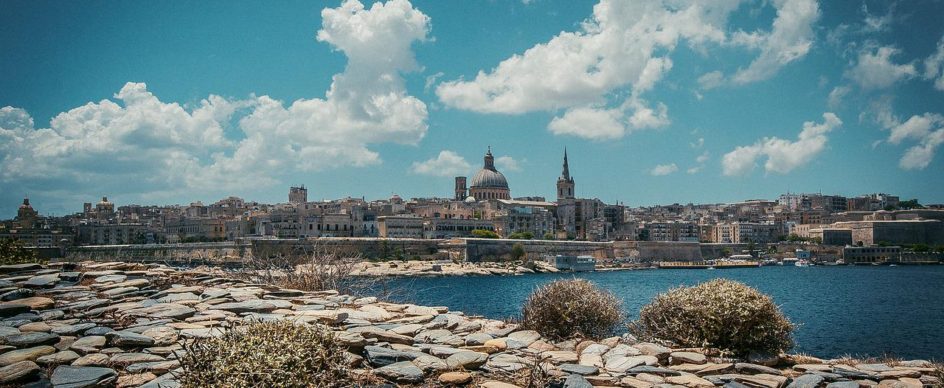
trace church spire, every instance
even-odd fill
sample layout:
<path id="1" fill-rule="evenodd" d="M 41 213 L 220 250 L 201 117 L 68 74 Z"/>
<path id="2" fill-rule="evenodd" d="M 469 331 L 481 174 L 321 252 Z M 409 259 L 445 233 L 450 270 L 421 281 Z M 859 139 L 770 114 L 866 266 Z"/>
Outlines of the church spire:
<path id="1" fill-rule="evenodd" d="M 563 163 L 562 176 L 561 178 L 564 180 L 570 181 L 571 179 L 569 171 L 569 166 L 567 152 L 566 148 L 565 146 Z"/>
<path id="2" fill-rule="evenodd" d="M 568 156 L 566 148 L 565 146 L 563 164 L 561 177 L 557 181 L 557 193 L 558 201 L 575 198 L 574 195 L 574 188 L 575 184 L 574 179 L 570 176 Z"/>

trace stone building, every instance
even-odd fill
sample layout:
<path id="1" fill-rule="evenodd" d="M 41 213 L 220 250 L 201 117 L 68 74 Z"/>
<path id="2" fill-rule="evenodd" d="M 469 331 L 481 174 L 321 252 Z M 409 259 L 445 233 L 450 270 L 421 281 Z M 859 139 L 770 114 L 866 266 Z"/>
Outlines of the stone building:
<path id="1" fill-rule="evenodd" d="M 383 238 L 423 238 L 425 226 L 423 218 L 411 216 L 379 216 L 377 220 L 379 232 L 379 236 Z"/>

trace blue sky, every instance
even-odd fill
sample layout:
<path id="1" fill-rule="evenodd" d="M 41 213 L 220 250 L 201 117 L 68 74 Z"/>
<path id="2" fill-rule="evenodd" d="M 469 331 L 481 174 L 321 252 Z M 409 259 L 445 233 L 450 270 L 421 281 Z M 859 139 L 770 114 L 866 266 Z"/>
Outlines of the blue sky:
<path id="1" fill-rule="evenodd" d="M 944 203 L 944 146 L 944 1 L 819 2 L 812 0 L 686 2 L 588 2 L 533 0 L 476 2 L 433 1 L 319 2 L 99 2 L 4 1 L 0 15 L 0 196 L 0 217 L 11 217 L 25 194 L 43 214 L 63 214 L 81 210 L 81 203 L 106 195 L 118 203 L 164 204 L 214 201 L 230 194 L 265 202 L 285 201 L 289 184 L 307 184 L 310 198 L 451 196 L 453 175 L 474 175 L 489 144 L 515 196 L 553 196 L 564 147 L 568 149 L 578 195 L 631 205 L 727 202 L 752 198 L 773 198 L 785 191 L 845 194 L 889 192 L 931 203 Z"/>

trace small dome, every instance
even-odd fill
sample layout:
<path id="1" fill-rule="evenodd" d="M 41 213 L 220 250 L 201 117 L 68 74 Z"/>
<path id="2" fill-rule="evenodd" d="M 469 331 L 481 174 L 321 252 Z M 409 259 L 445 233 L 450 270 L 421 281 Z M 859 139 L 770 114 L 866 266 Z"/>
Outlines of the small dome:
<path id="1" fill-rule="evenodd" d="M 473 196 L 469 196 L 463 201 L 466 203 L 475 203 L 476 201 L 476 200 Z"/>

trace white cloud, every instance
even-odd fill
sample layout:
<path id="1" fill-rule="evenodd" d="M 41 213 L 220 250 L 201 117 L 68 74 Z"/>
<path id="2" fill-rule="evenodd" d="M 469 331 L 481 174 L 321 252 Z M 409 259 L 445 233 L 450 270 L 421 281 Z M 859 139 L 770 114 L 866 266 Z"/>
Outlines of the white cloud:
<path id="1" fill-rule="evenodd" d="M 459 176 L 468 173 L 472 167 L 464 158 L 453 151 L 449 150 L 443 150 L 435 157 L 422 162 L 413 162 L 409 172 L 417 174 L 447 177 L 450 176 Z"/>
<path id="2" fill-rule="evenodd" d="M 848 86 L 837 86 L 829 93 L 827 102 L 829 109 L 837 109 L 842 106 L 842 102 L 845 97 L 851 90 Z"/>
<path id="3" fill-rule="evenodd" d="M 929 113 L 922 115 L 917 115 L 913 116 L 903 123 L 890 128 L 891 132 L 888 141 L 893 144 L 899 144 L 902 140 L 911 139 L 923 139 L 929 135 L 932 129 L 942 126 L 944 119 L 941 115 Z"/>
<path id="4" fill-rule="evenodd" d="M 616 109 L 599 109 L 587 107 L 569 109 L 563 116 L 555 117 L 548 125 L 548 129 L 553 133 L 559 135 L 572 135 L 597 140 L 617 139 L 622 137 L 627 130 L 622 122 L 622 113 Z"/>
<path id="5" fill-rule="evenodd" d="M 887 123 L 886 128 L 891 131 L 887 141 L 892 144 L 898 144 L 906 140 L 915 140 L 918 144 L 908 148 L 899 161 L 899 167 L 906 170 L 923 169 L 927 167 L 933 159 L 937 149 L 944 141 L 944 116 L 933 113 L 925 113 L 921 115 L 914 115 L 903 123 L 895 121 Z"/>
<path id="6" fill-rule="evenodd" d="M 944 143 L 944 127 L 928 134 L 919 144 L 909 148 L 899 161 L 899 166 L 904 169 L 908 170 L 917 169 L 923 169 L 927 167 L 933 159 L 936 149 Z"/>
<path id="7" fill-rule="evenodd" d="M 441 71 L 434 74 L 430 75 L 425 78 L 424 89 L 424 91 L 429 91 L 438 79 L 442 77 L 445 74 Z"/>
<path id="8" fill-rule="evenodd" d="M 890 4 L 888 12 L 884 15 L 879 16 L 870 13 L 866 4 L 862 4 L 861 10 L 866 16 L 863 22 L 862 32 L 868 33 L 883 32 L 889 30 L 891 25 L 894 20 L 894 14 L 896 3 Z"/>
<path id="9" fill-rule="evenodd" d="M 705 152 L 696 158 L 696 162 L 699 163 L 704 163 L 709 159 L 709 155 L 708 151 L 705 151 Z"/>
<path id="10" fill-rule="evenodd" d="M 747 34 L 741 33 L 736 35 L 733 40 L 744 39 L 750 47 L 760 46 L 761 54 L 746 68 L 738 70 L 732 77 L 733 82 L 740 84 L 750 83 L 770 78 L 784 66 L 805 56 L 809 51 L 813 43 L 814 34 L 813 25 L 818 19 L 820 15 L 818 4 L 815 0 L 798 0 L 794 1 L 784 0 L 775 3 L 777 7 L 777 16 L 773 23 L 772 30 L 768 34 L 756 33 Z"/>
<path id="11" fill-rule="evenodd" d="M 895 64 L 891 59 L 901 51 L 891 46 L 882 46 L 862 50 L 859 54 L 856 65 L 846 72 L 846 76 L 851 79 L 864 89 L 880 89 L 887 88 L 900 81 L 912 78 L 918 74 L 913 63 Z"/>
<path id="12" fill-rule="evenodd" d="M 690 145 L 691 147 L 696 149 L 701 148 L 704 146 L 705 140 L 703 137 L 701 137 L 694 142 L 690 143 Z"/>
<path id="13" fill-rule="evenodd" d="M 709 90 L 718 87 L 722 85 L 724 81 L 724 75 L 719 71 L 713 71 L 704 74 L 698 78 L 699 87 L 704 90 Z"/>
<path id="14" fill-rule="evenodd" d="M 937 44 L 936 51 L 924 61 L 925 70 L 923 78 L 934 81 L 934 87 L 939 90 L 944 91 L 944 37 L 942 37 Z"/>
<path id="15" fill-rule="evenodd" d="M 663 176 L 668 175 L 674 173 L 678 171 L 678 166 L 674 163 L 669 164 L 661 164 L 656 166 L 651 169 L 649 173 L 654 176 Z"/>
<path id="16" fill-rule="evenodd" d="M 552 133 L 579 136 L 592 139 L 616 139 L 635 129 L 659 127 L 668 124 L 668 107 L 658 102 L 649 107 L 641 96 L 656 85 L 673 66 L 670 55 L 682 40 L 697 49 L 709 44 L 727 44 L 728 36 L 725 30 L 729 14 L 738 8 L 740 2 L 736 0 L 685 3 L 602 0 L 594 7 L 593 16 L 582 23 L 578 31 L 562 32 L 545 43 L 538 44 L 501 62 L 490 71 L 479 71 L 472 80 L 461 79 L 440 83 L 435 92 L 442 102 L 451 107 L 483 113 L 517 114 L 535 111 L 566 111 L 547 126 Z M 769 77 L 785 64 L 805 55 L 810 43 L 807 30 L 819 12 L 814 0 L 785 0 L 774 3 L 779 12 L 770 33 L 760 32 L 754 33 L 760 43 L 749 48 L 761 50 L 760 56 L 739 77 L 742 83 Z M 749 45 L 740 40 L 729 42 L 740 47 Z"/>
<path id="17" fill-rule="evenodd" d="M 276 183 L 299 172 L 314 171 L 344 166 L 363 166 L 380 163 L 380 156 L 368 146 L 388 142 L 416 144 L 427 132 L 425 103 L 407 94 L 401 73 L 418 70 L 411 48 L 413 42 L 426 40 L 430 19 L 405 0 L 393 0 L 366 8 L 360 2 L 351 0 L 336 8 L 322 9 L 323 24 L 316 37 L 349 58 L 344 72 L 335 75 L 325 98 L 299 99 L 288 105 L 267 96 L 236 100 L 212 95 L 193 108 L 159 100 L 143 83 L 127 83 L 114 97 L 65 111 L 52 119 L 49 128 L 32 129 L 32 124 L 6 127 L 11 122 L 24 122 L 22 110 L 3 108 L 0 121 L 0 180 L 7 184 L 95 193 L 105 192 L 144 195 L 223 193 L 239 188 L 252 189 Z M 227 136 L 229 130 L 238 135 Z"/>
<path id="18" fill-rule="evenodd" d="M 743 175 L 749 172 L 755 167 L 757 160 L 763 157 L 767 158 L 764 166 L 767 173 L 774 173 L 785 174 L 809 162 L 824 150 L 828 140 L 827 133 L 842 124 L 841 120 L 833 113 L 828 112 L 823 114 L 824 121 L 821 125 L 814 122 L 805 122 L 801 131 L 796 141 L 792 141 L 773 137 L 764 138 L 752 145 L 737 147 L 732 151 L 724 155 L 722 159 L 723 173 L 728 176 Z"/>
<path id="19" fill-rule="evenodd" d="M 519 172 L 522 170 L 521 163 L 517 160 L 510 156 L 500 156 L 495 158 L 495 163 L 497 168 L 502 171 Z"/>
<path id="20" fill-rule="evenodd" d="M 697 165 L 687 169 L 686 172 L 691 175 L 691 174 L 695 174 L 699 172 L 704 169 L 706 163 L 709 159 L 709 152 L 705 151 L 695 159 Z"/>

